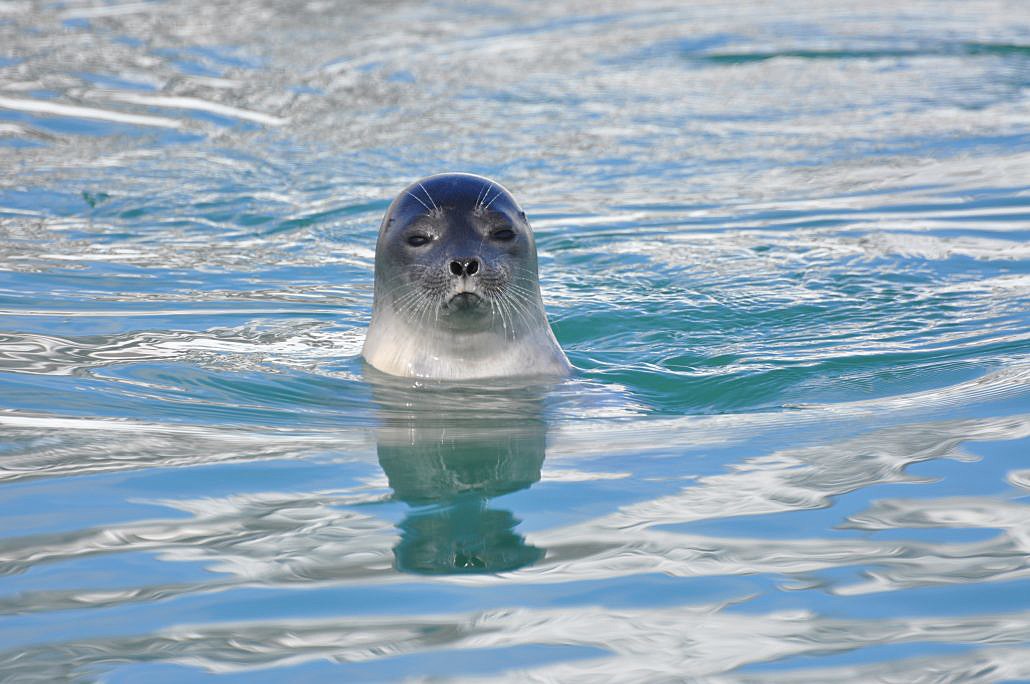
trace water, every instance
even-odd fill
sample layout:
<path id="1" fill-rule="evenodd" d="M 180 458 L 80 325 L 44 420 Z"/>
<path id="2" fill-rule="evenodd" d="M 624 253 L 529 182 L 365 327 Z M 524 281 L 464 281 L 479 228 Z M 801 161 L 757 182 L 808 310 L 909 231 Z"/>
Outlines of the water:
<path id="1" fill-rule="evenodd" d="M 0 2 L 0 673 L 2 681 L 381 681 L 429 679 L 539 681 L 1030 681 L 1030 466 L 1025 459 L 1030 432 L 1030 8 L 999 2 L 731 3 L 276 3 Z M 408 386 L 365 371 L 358 355 L 370 312 L 373 247 L 379 219 L 392 196 L 414 178 L 452 169 L 488 175 L 510 187 L 537 230 L 545 302 L 558 338 L 579 370 L 568 382 L 532 388 Z"/>

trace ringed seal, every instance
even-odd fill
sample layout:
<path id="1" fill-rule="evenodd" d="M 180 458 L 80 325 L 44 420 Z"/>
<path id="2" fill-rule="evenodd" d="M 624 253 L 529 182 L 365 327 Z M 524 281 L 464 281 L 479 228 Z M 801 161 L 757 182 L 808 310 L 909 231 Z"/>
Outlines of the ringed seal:
<path id="1" fill-rule="evenodd" d="M 532 231 L 524 213 L 506 189 L 486 178 L 461 172 L 430 176 L 408 186 L 395 198 L 383 218 L 376 246 L 373 313 L 362 354 L 371 367 L 394 376 L 451 380 L 523 376 L 562 377 L 572 369 L 548 325 L 539 289 L 536 250 Z"/>

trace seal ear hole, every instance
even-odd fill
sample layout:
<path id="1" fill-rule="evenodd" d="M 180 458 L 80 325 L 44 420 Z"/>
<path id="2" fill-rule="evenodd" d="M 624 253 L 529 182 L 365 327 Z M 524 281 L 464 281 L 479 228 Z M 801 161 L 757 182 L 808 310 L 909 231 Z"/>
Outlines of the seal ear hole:
<path id="1" fill-rule="evenodd" d="M 431 241 L 431 239 L 428 235 L 420 234 L 413 234 L 408 236 L 406 240 L 409 245 L 415 247 L 423 246 Z"/>
<path id="2" fill-rule="evenodd" d="M 493 239 L 501 241 L 512 241 L 515 237 L 515 233 L 512 229 L 506 228 L 494 231 L 491 235 Z"/>

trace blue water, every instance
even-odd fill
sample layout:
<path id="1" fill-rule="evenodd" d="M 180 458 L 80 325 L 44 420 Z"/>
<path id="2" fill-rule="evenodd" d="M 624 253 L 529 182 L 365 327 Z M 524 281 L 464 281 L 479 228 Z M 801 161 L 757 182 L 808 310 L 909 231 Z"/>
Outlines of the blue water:
<path id="1" fill-rule="evenodd" d="M 1030 8 L 1024 2 L 454 3 L 0 2 L 0 681 L 717 681 L 1030 681 Z M 525 208 L 537 235 L 544 300 L 557 337 L 578 370 L 572 379 L 543 387 L 411 385 L 365 370 L 358 354 L 370 313 L 373 252 L 379 221 L 392 196 L 413 179 L 443 170 L 480 173 L 505 184 Z"/>

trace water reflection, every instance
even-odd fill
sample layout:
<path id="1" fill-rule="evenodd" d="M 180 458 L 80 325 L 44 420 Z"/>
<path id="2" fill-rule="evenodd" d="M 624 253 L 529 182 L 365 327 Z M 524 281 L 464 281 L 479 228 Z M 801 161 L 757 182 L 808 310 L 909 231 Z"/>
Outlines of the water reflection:
<path id="1" fill-rule="evenodd" d="M 464 574 L 509 572 L 532 564 L 544 557 L 544 550 L 528 543 L 516 530 L 519 521 L 512 512 L 496 505 L 493 499 L 529 487 L 539 480 L 545 455 L 546 423 L 542 415 L 544 388 L 503 388 L 489 391 L 453 386 L 430 388 L 377 387 L 375 393 L 382 423 L 378 433 L 378 457 L 395 497 L 413 508 L 399 525 L 402 537 L 394 549 L 397 570 L 423 574 Z"/>

